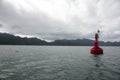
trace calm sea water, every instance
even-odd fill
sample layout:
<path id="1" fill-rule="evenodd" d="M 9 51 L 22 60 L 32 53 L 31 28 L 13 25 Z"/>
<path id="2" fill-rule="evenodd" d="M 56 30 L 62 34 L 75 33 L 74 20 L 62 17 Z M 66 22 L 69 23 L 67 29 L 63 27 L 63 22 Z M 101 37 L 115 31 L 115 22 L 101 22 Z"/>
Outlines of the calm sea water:
<path id="1" fill-rule="evenodd" d="M 120 47 L 101 47 L 104 49 L 104 53 L 105 54 L 96 56 L 89 53 L 89 51 L 91 47 L 77 46 L 2 46 L 1 44 L 0 49 L 0 80 L 120 80 Z"/>

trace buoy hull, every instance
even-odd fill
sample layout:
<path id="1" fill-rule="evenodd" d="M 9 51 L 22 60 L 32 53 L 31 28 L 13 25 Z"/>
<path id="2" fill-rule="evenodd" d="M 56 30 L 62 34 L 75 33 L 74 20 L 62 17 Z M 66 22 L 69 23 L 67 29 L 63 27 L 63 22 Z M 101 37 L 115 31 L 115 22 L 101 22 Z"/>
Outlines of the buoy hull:
<path id="1" fill-rule="evenodd" d="M 98 39 L 99 37 L 99 31 L 100 33 L 99 29 L 98 31 L 95 35 L 94 47 L 91 49 L 91 53 L 94 54 L 103 54 L 103 49 L 99 47 L 99 43 L 98 45 L 99 41 Z"/>
<path id="2" fill-rule="evenodd" d="M 103 54 L 103 49 L 98 47 L 93 47 L 91 50 L 91 54 Z"/>

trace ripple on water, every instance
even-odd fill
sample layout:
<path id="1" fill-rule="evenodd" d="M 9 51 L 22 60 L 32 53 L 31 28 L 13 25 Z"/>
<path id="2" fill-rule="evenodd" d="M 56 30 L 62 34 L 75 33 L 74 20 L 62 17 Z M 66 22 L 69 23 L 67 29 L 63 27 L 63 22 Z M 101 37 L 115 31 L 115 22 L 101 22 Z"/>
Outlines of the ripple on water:
<path id="1" fill-rule="evenodd" d="M 103 49 L 107 52 L 103 54 L 105 55 L 97 56 L 91 56 L 91 55 L 88 51 L 89 47 L 70 47 L 66 46 L 66 47 L 63 46 L 59 47 L 55 46 L 49 47 L 45 46 L 43 47 L 37 46 L 35 47 L 31 46 L 27 47 L 27 46 L 22 47 L 18 46 L 13 47 L 7 47 L 7 46 L 3 48 L 1 45 L 0 50 L 0 80 L 120 80 L 120 62 L 119 49 L 120 51 L 119 47 L 118 50 L 119 52 L 113 53 L 111 53 L 110 49 L 108 53 L 106 50 L 108 49 Z M 114 50 L 117 48 L 112 47 L 112 50 Z M 1 52 L 5 52 L 3 53 L 1 55 Z M 7 50 L 4 50 L 4 48 L 5 48 Z M 19 51 L 19 52 L 17 51 L 18 49 Z"/>

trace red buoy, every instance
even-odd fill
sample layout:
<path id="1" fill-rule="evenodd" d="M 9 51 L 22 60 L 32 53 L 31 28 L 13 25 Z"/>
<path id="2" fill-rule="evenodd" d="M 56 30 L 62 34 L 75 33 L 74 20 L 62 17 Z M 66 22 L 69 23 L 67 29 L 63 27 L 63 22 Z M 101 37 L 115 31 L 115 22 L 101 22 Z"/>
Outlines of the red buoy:
<path id="1" fill-rule="evenodd" d="M 99 47 L 98 42 L 99 44 L 98 37 L 99 39 L 99 35 L 98 35 L 100 31 L 98 30 L 96 34 L 95 35 L 94 47 L 92 48 L 91 49 L 91 54 L 103 54 L 103 49 Z"/>

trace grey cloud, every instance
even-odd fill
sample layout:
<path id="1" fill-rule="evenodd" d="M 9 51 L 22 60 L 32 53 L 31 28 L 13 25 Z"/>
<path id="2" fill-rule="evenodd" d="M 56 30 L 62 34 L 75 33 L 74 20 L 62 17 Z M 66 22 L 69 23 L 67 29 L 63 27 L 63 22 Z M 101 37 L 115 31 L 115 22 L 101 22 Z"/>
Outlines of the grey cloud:
<path id="1" fill-rule="evenodd" d="M 0 23 L 0 28 L 3 27 L 2 23 L 1 25 Z"/>
<path id="2" fill-rule="evenodd" d="M 4 22 L 8 25 L 7 30 L 8 28 L 8 32 L 16 34 L 23 33 L 23 34 L 34 35 L 32 34 L 39 32 L 37 33 L 42 33 L 51 34 L 53 32 L 55 33 L 56 31 L 56 33 L 61 31 L 62 33 L 62 29 L 61 26 L 68 26 L 66 25 L 62 22 L 55 20 L 52 19 L 48 16 L 43 13 L 42 12 L 38 14 L 39 13 L 31 13 L 23 12 L 21 16 L 21 14 L 18 14 L 17 10 L 14 10 L 14 7 L 9 4 L 4 3 L 3 1 L 1 7 L 0 12 L 1 12 L 3 13 L 0 13 L 1 19 Z M 12 13 L 9 14 L 10 10 Z M 36 36 L 35 34 L 34 36 Z M 45 36 L 47 36 L 46 34 Z M 8 14 L 10 15 L 7 15 Z M 64 29 L 63 30 L 64 32 Z"/>
<path id="3" fill-rule="evenodd" d="M 17 10 L 13 5 L 9 3 L 4 0 L 0 0 L 0 22 L 2 22 L 5 24 L 5 27 L 1 27 L 4 25 L 1 23 L 0 23 L 0 27 L 4 28 L 8 32 L 15 34 L 31 35 L 44 39 L 48 40 L 61 39 L 65 38 L 68 39 L 87 38 L 93 38 L 96 31 L 98 29 L 102 30 L 101 39 L 104 40 L 120 40 L 120 35 L 116 34 L 109 34 L 109 32 L 114 32 L 120 30 L 120 1 L 118 0 L 108 0 L 110 1 L 104 0 L 82 0 L 80 1 L 85 1 L 86 5 L 85 5 L 87 9 L 86 10 L 85 16 L 81 16 L 77 14 L 70 14 L 75 12 L 73 11 L 74 12 L 66 13 L 70 15 L 66 21 L 63 21 L 55 19 L 48 15 L 48 14 L 41 11 L 37 12 L 30 12 L 22 11 L 19 14 L 20 10 Z M 81 10 L 81 7 L 78 7 L 80 0 L 68 0 L 65 2 L 69 5 L 69 9 L 68 12 L 73 7 L 79 11 L 80 8 Z M 65 12 L 60 12 L 63 13 Z M 34 7 L 33 5 L 32 7 Z M 67 21 L 68 20 L 70 21 Z"/>

